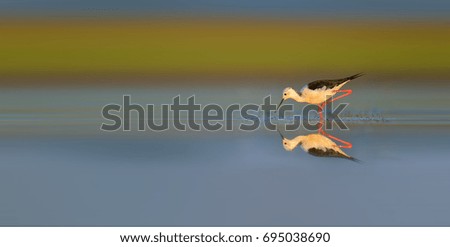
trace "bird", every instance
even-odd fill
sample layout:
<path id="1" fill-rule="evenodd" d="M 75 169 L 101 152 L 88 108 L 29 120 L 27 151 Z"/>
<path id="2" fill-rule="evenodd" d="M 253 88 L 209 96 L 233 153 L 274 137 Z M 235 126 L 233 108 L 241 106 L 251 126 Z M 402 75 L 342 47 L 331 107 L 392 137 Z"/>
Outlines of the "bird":
<path id="1" fill-rule="evenodd" d="M 300 89 L 300 91 L 297 91 L 290 87 L 284 89 L 281 101 L 276 109 L 279 109 L 283 102 L 288 99 L 292 99 L 298 102 L 306 102 L 306 103 L 318 105 L 319 109 L 320 118 L 322 119 L 322 112 L 323 108 L 326 104 L 350 95 L 352 93 L 352 89 L 342 90 L 341 89 L 344 85 L 350 81 L 362 76 L 362 72 L 354 75 L 347 77 L 339 79 L 329 79 L 317 80 L 309 83 Z M 339 92 L 343 92 L 344 94 L 330 100 L 334 95 Z"/>
<path id="2" fill-rule="evenodd" d="M 340 158 L 347 159 L 352 161 L 359 162 L 359 160 L 343 152 L 341 148 L 347 148 L 351 148 L 351 143 L 350 146 L 339 146 L 333 141 L 322 133 L 315 133 L 307 135 L 300 135 L 292 139 L 287 139 L 279 132 L 282 139 L 283 148 L 287 151 L 293 151 L 299 144 L 305 152 L 311 155 L 319 157 L 327 157 Z M 339 141 L 343 142 L 342 140 Z"/>

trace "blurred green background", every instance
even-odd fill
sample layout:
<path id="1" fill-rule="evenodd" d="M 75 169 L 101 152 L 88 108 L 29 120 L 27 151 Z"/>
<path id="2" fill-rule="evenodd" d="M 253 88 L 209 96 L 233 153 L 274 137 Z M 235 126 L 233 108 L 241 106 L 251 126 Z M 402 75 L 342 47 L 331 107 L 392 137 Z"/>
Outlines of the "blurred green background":
<path id="1" fill-rule="evenodd" d="M 197 0 L 189 3 L 179 1 L 139 3 L 132 1 L 127 4 L 116 1 L 108 2 L 98 0 L 91 2 L 79 1 L 58 5 L 53 1 L 29 1 L 21 5 L 8 2 L 3 3 L 0 21 L 0 84 L 7 85 L 45 83 L 69 84 L 80 83 L 94 84 L 101 79 L 128 78 L 120 83 L 156 83 L 165 79 L 181 81 L 207 78 L 209 83 L 214 83 L 214 79 L 236 79 L 245 78 L 289 80 L 307 75 L 340 76 L 360 72 L 380 76 L 409 78 L 423 77 L 437 79 L 446 79 L 450 77 L 450 24 L 446 14 L 450 5 L 443 2 L 415 1 L 409 4 L 405 1 L 385 2 L 381 4 L 369 3 L 362 5 L 355 1 L 347 0 L 339 5 L 330 1 L 318 1 L 328 3 L 328 8 L 302 1 L 295 3 L 288 1 L 254 1 L 206 2 Z"/>

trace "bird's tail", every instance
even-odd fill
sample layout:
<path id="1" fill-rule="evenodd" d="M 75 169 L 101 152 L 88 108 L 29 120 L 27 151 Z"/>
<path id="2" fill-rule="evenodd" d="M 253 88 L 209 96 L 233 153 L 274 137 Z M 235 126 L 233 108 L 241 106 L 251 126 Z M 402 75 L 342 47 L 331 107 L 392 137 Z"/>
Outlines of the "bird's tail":
<path id="1" fill-rule="evenodd" d="M 360 73 L 353 75 L 346 78 L 348 80 L 352 80 L 360 77 L 364 75 L 363 73 Z"/>

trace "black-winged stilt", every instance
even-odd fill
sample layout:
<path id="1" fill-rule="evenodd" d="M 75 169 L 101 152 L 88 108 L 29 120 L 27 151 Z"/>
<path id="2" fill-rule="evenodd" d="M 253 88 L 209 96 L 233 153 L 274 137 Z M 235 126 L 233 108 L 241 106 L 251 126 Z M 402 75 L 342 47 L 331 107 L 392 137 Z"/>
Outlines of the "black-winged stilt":
<path id="1" fill-rule="evenodd" d="M 286 138 L 279 132 L 282 139 L 282 143 L 285 150 L 289 151 L 293 151 L 299 144 L 305 152 L 311 155 L 319 157 L 327 157 L 342 158 L 347 159 L 358 162 L 359 160 L 356 159 L 343 152 L 341 148 L 352 148 L 352 144 L 348 142 L 341 140 L 338 138 L 328 134 L 321 129 L 317 133 L 306 135 L 300 135 L 294 138 L 290 139 Z M 330 140 L 333 139 L 345 145 L 337 145 L 334 141 Z"/>
<path id="2" fill-rule="evenodd" d="M 326 104 L 350 95 L 352 93 L 352 89 L 342 90 L 341 89 L 346 83 L 363 75 L 364 74 L 359 73 L 345 78 L 339 79 L 333 79 L 317 80 L 309 83 L 302 88 L 298 92 L 290 87 L 288 87 L 283 90 L 283 94 L 281 102 L 279 104 L 277 109 L 280 107 L 284 100 L 292 99 L 298 102 L 304 102 L 312 104 L 318 105 L 320 118 L 321 120 L 323 117 L 322 112 L 323 108 Z M 345 93 L 337 97 L 331 98 L 338 92 Z"/>

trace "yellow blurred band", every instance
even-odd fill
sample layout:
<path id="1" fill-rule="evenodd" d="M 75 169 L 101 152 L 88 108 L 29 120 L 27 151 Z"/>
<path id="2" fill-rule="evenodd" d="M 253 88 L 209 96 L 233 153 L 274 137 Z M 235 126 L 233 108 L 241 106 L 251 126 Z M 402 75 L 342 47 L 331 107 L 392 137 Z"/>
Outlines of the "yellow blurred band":
<path id="1" fill-rule="evenodd" d="M 83 74 L 106 75 L 183 76 L 214 75 L 220 76 L 239 75 L 292 75 L 311 72 L 330 71 L 342 71 L 346 73 L 361 72 L 432 74 L 448 74 L 450 67 L 450 25 L 443 23 L 403 23 L 373 22 L 353 23 L 349 22 L 277 21 L 225 20 L 221 21 L 201 20 L 103 20 L 99 21 L 51 20 L 0 20 L 0 76 L 49 75 L 63 75 L 71 76 Z"/>

